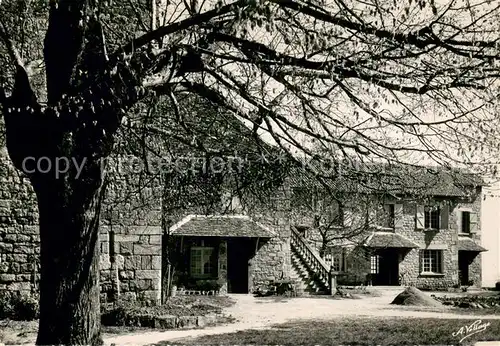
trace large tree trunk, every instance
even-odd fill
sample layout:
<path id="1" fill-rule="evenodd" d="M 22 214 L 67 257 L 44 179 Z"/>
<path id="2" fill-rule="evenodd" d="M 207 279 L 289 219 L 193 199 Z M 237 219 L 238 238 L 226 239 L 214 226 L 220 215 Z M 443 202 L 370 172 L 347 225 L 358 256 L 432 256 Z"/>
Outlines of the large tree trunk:
<path id="1" fill-rule="evenodd" d="M 7 149 L 16 168 L 27 173 L 38 199 L 41 248 L 40 319 L 37 344 L 94 345 L 102 343 L 100 335 L 100 305 L 99 300 L 98 237 L 99 215 L 103 195 L 101 161 L 111 153 L 114 137 L 123 116 L 144 94 L 140 74 L 153 64 L 146 51 L 133 57 L 116 54 L 110 59 L 107 55 L 103 30 L 95 12 L 98 2 L 83 0 L 50 1 L 49 24 L 44 43 L 44 54 L 47 88 L 47 104 L 38 102 L 29 77 L 18 54 L 12 51 L 16 68 L 14 86 L 9 97 L 0 87 L 0 101 L 5 117 Z M 70 169 L 63 172 L 58 171 L 56 164 L 62 157 Z M 40 160 L 51 163 L 52 169 L 45 171 L 35 165 Z M 83 164 L 83 170 L 74 166 Z"/>
<path id="2" fill-rule="evenodd" d="M 101 162 L 111 152 L 114 136 L 124 113 L 138 100 L 137 82 L 125 63 L 117 63 L 117 72 L 113 74 L 97 73 L 88 77 L 89 87 L 57 101 L 57 95 L 49 97 L 50 106 L 42 107 L 38 102 L 31 88 L 27 74 L 22 66 L 18 66 L 14 88 L 11 96 L 0 99 L 5 114 L 6 140 L 10 158 L 18 169 L 26 173 L 32 184 L 38 200 L 41 247 L 40 320 L 37 344 L 93 345 L 102 343 L 100 336 L 100 318 L 98 260 L 98 236 L 99 216 L 103 192 Z M 53 167 L 47 171 L 35 165 L 42 160 Z M 64 172 L 58 171 L 57 162 L 70 166 Z M 100 79 L 100 83 L 90 83 L 91 76 L 94 81 Z M 119 84 L 113 78 L 121 79 Z"/>
<path id="3" fill-rule="evenodd" d="M 50 175 L 46 176 L 38 174 L 31 179 L 38 199 L 41 247 L 40 320 L 37 344 L 42 345 L 64 344 L 69 345 L 93 345 L 102 344 L 100 333 L 99 273 L 98 262 L 98 228 L 101 199 L 101 173 L 98 167 L 85 170 L 78 179 L 53 179 Z"/>

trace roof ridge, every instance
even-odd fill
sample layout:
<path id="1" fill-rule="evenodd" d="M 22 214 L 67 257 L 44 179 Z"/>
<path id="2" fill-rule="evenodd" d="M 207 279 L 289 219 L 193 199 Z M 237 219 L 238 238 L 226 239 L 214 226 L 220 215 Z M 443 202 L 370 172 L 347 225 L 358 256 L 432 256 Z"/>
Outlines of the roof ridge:
<path id="1" fill-rule="evenodd" d="M 192 219 L 194 215 L 193 214 L 189 214 L 173 225 L 169 228 L 170 233 L 174 232 Z"/>
<path id="2" fill-rule="evenodd" d="M 210 214 L 206 215 L 200 214 L 191 214 L 192 217 L 197 218 L 234 218 L 249 219 L 251 218 L 247 215 L 243 214 Z"/>

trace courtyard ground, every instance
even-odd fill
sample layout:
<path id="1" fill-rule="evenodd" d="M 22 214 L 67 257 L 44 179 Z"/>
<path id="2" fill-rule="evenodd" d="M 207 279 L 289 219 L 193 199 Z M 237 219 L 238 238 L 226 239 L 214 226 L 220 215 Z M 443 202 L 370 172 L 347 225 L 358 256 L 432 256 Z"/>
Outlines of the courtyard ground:
<path id="1" fill-rule="evenodd" d="M 475 321 L 469 320 L 422 318 L 376 317 L 351 317 L 337 318 L 326 320 L 302 320 L 283 323 L 264 329 L 249 329 L 232 333 L 200 336 L 196 338 L 187 338 L 175 341 L 175 345 L 320 345 L 473 345 L 480 340 L 497 340 L 500 333 L 500 320 L 482 320 L 488 326 L 480 332 L 470 335 L 466 335 L 459 332 L 464 325 L 471 326 Z M 164 341 L 155 345 L 159 346 L 166 346 L 172 343 L 171 341 Z"/>
<path id="2" fill-rule="evenodd" d="M 430 344 L 449 344 L 456 340 L 450 335 L 457 329 L 479 319 L 492 323 L 486 330 L 471 337 L 465 341 L 492 340 L 491 335 L 497 335 L 500 341 L 500 316 L 476 310 L 473 315 L 467 314 L 461 309 L 444 306 L 438 308 L 390 305 L 390 301 L 404 289 L 402 287 L 371 290 L 352 299 L 335 299 L 325 296 L 317 296 L 294 298 L 273 297 L 257 298 L 250 295 L 229 295 L 237 303 L 222 310 L 226 313 L 230 314 L 236 319 L 236 323 L 203 329 L 185 330 L 168 330 L 162 331 L 151 329 L 118 327 L 114 328 L 103 327 L 105 345 L 144 345 L 173 343 L 178 344 L 200 344 L 204 343 L 227 344 L 287 344 L 284 335 L 288 335 L 292 344 L 298 344 L 292 340 L 302 340 L 307 343 L 307 336 L 313 332 L 313 327 L 317 328 L 317 344 L 361 343 L 362 339 L 355 339 L 355 335 L 372 330 L 383 330 L 379 333 L 370 333 L 372 338 L 368 344 L 399 344 L 410 339 L 420 344 L 426 343 L 419 336 L 426 337 Z M 33 344 L 36 336 L 37 322 L 17 322 L 6 328 L 0 320 L 0 344 Z M 406 339 L 399 339 L 393 335 L 406 335 Z M 447 338 L 437 339 L 442 334 Z M 344 339 L 337 337 L 344 334 Z"/>
<path id="3" fill-rule="evenodd" d="M 205 329 L 191 330 L 151 331 L 146 333 L 111 336 L 105 338 L 105 344 L 128 345 L 140 345 L 155 344 L 165 341 L 177 343 L 188 342 L 189 338 L 194 338 L 203 336 L 230 333 L 252 329 L 257 330 L 268 329 L 272 326 L 298 320 L 305 321 L 327 322 L 335 319 L 344 318 L 378 317 L 380 320 L 394 317 L 411 318 L 422 318 L 462 320 L 464 325 L 470 322 L 472 316 L 458 313 L 456 309 L 444 306 L 437 308 L 402 306 L 389 305 L 395 296 L 403 290 L 402 287 L 394 288 L 379 290 L 374 294 L 359 295 L 357 299 L 334 299 L 327 297 L 316 297 L 284 298 L 278 297 L 256 298 L 250 295 L 231 295 L 232 299 L 236 300 L 236 304 L 223 310 L 236 318 L 237 322 L 233 324 Z M 472 318 L 486 320 L 495 319 L 500 323 L 500 315 L 483 315 L 477 314 Z M 237 340 L 231 343 L 242 343 Z"/>

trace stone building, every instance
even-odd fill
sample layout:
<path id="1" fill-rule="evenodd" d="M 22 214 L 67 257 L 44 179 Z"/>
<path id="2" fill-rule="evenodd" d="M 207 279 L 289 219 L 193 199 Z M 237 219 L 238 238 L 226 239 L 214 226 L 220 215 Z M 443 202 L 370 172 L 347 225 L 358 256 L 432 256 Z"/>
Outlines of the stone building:
<path id="1" fill-rule="evenodd" d="M 350 219 L 356 218 L 364 224 L 362 231 L 350 239 L 339 241 L 333 240 L 327 245 L 328 250 L 323 256 L 328 265 L 332 265 L 337 273 L 339 283 L 351 284 L 388 285 L 409 285 L 424 289 L 444 289 L 461 286 L 481 286 L 481 252 L 486 251 L 481 245 L 481 220 L 482 182 L 475 177 L 461 172 L 450 174 L 439 171 L 420 173 L 419 181 L 426 189 L 404 189 L 400 185 L 388 193 L 378 193 L 361 192 L 370 197 L 368 202 L 353 201 L 349 194 L 343 201 L 343 212 L 351 212 Z M 313 226 L 309 231 L 309 240 L 319 249 L 319 230 Z M 349 229 L 353 225 L 348 225 L 345 221 L 331 231 L 337 235 L 340 229 Z M 352 208 L 353 204 L 357 204 L 357 208 Z"/>
<path id="2" fill-rule="evenodd" d="M 179 261 L 176 265 L 176 284 L 194 289 L 206 285 L 208 281 L 217 282 L 224 292 L 242 293 L 251 292 L 260 285 L 283 278 L 301 281 L 307 290 L 321 292 L 328 288 L 327 275 L 332 270 L 339 284 L 396 285 L 410 285 L 425 289 L 447 289 L 461 285 L 481 287 L 481 264 L 480 253 L 486 250 L 480 244 L 481 181 L 474 176 L 461 172 L 448 173 L 441 170 L 434 171 L 424 168 L 424 173 L 414 169 L 412 179 L 380 185 L 368 184 L 363 188 L 350 185 L 345 179 L 331 182 L 335 189 L 335 201 L 329 200 L 322 187 L 306 174 L 294 173 L 281 185 L 281 193 L 258 207 L 244 208 L 224 208 L 226 214 L 198 215 L 189 213 L 179 216 L 170 228 L 174 246 L 172 253 Z M 326 246 L 320 234 L 326 223 L 331 237 Z M 317 278 L 319 270 L 324 277 Z M 278 200 L 281 207 L 276 208 Z"/>
<path id="3" fill-rule="evenodd" d="M 174 284 L 182 288 L 198 290 L 211 281 L 222 293 L 253 293 L 259 286 L 284 278 L 289 278 L 291 269 L 291 251 L 290 247 L 291 227 L 289 196 L 286 188 L 280 187 L 265 201 L 254 202 L 244 207 L 236 196 L 224 199 L 223 207 L 224 213 L 216 213 L 208 215 L 189 214 L 178 218 L 169 229 L 172 247 L 170 254 L 176 270 Z"/>
<path id="4" fill-rule="evenodd" d="M 165 287 L 165 269 L 168 262 L 173 264 L 174 283 L 185 288 L 202 289 L 217 287 L 223 292 L 252 293 L 256 288 L 273 280 L 290 279 L 302 282 L 306 290 L 320 292 L 329 288 L 328 276 L 331 270 L 343 284 L 408 285 L 429 289 L 442 289 L 463 285 L 480 286 L 481 281 L 480 238 L 481 182 L 465 174 L 430 173 L 424 169 L 425 173 L 404 174 L 410 180 L 378 186 L 373 181 L 366 184 L 346 183 L 345 178 L 329 182 L 336 195 L 334 204 L 324 198 L 323 185 L 314 183 L 315 179 L 305 174 L 294 172 L 257 201 L 232 194 L 216 196 L 221 202 L 212 208 L 183 207 L 172 213 L 162 212 L 162 183 L 149 181 L 140 192 L 122 187 L 135 183 L 127 178 L 117 180 L 110 186 L 101 216 L 100 243 L 101 297 L 104 302 L 122 299 L 136 300 L 148 304 L 159 304 Z M 28 182 L 13 168 L 4 151 L 0 162 L 0 291 L 19 292 L 28 294 L 36 292 L 39 278 L 39 243 L 36 199 Z M 320 231 L 329 223 L 328 232 L 334 235 L 343 235 L 340 240 L 321 241 Z"/>

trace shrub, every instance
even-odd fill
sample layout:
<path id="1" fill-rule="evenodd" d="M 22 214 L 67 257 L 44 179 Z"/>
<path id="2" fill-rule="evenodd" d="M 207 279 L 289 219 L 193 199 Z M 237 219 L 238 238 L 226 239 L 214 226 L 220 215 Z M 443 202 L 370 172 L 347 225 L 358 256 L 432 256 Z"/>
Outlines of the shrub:
<path id="1" fill-rule="evenodd" d="M 500 291 L 500 281 L 497 281 L 495 285 L 495 289 L 496 291 Z"/>
<path id="2" fill-rule="evenodd" d="M 201 291 L 213 291 L 211 290 L 218 291 L 222 286 L 223 282 L 219 280 L 198 280 L 196 283 L 195 289 Z"/>
<path id="3" fill-rule="evenodd" d="M 17 293 L 2 291 L 0 294 L 0 319 L 26 320 L 26 321 L 38 319 L 39 315 L 39 298 L 37 294 L 29 295 Z"/>
<path id="4" fill-rule="evenodd" d="M 13 315 L 14 308 L 13 305 L 12 296 L 9 292 L 5 291 L 1 291 L 0 294 L 0 319 L 4 319 L 9 318 Z"/>

